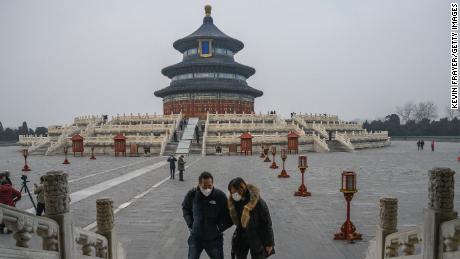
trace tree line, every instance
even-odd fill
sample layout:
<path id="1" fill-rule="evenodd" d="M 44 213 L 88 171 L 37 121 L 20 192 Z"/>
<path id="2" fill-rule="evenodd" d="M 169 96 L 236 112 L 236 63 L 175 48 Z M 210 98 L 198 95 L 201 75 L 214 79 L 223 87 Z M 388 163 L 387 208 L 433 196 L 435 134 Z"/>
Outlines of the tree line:
<path id="1" fill-rule="evenodd" d="M 379 119 L 368 122 L 367 120 L 363 123 L 363 127 L 369 131 L 377 131 L 384 130 L 388 131 L 390 136 L 460 136 L 460 112 L 457 110 L 452 110 L 448 107 L 446 107 L 444 116 L 437 120 L 438 115 L 436 106 L 432 101 L 416 103 L 409 102 L 402 106 L 396 108 L 396 112 L 388 115 L 383 119 Z"/>
<path id="2" fill-rule="evenodd" d="M 28 127 L 27 123 L 24 121 L 20 127 L 16 128 L 4 128 L 1 122 L 0 123 L 0 141 L 5 141 L 10 142 L 19 140 L 19 135 L 47 135 L 48 131 L 49 130 L 45 127 L 37 127 L 34 131 L 33 129 Z"/>

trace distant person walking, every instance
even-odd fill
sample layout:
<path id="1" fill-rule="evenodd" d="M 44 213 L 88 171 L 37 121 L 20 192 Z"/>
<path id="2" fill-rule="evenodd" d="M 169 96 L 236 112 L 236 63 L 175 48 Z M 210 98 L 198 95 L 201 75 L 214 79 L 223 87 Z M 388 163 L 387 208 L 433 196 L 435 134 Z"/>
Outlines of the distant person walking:
<path id="1" fill-rule="evenodd" d="M 180 181 L 184 181 L 183 176 L 183 175 L 185 168 L 185 164 L 186 162 L 184 160 L 184 155 L 181 155 L 178 160 L 179 179 Z"/>
<path id="2" fill-rule="evenodd" d="M 167 162 L 171 163 L 170 164 L 170 179 L 174 179 L 175 177 L 175 173 L 176 163 L 177 159 L 171 154 L 169 158 L 167 159 Z"/>
<path id="3" fill-rule="evenodd" d="M 17 200 L 18 202 L 21 198 L 21 193 L 15 189 L 9 184 L 5 178 L 1 179 L 0 180 L 0 203 L 8 206 L 15 207 Z M 2 222 L 2 224 L 0 224 L 0 234 L 3 234 L 5 226 Z M 13 233 L 11 232 L 13 231 L 9 230 L 7 232 L 8 234 Z"/>
<path id="4" fill-rule="evenodd" d="M 238 177 L 230 181 L 228 188 L 230 195 L 228 202 L 229 211 L 232 222 L 236 225 L 236 229 L 233 235 L 232 242 L 232 258 L 241 259 L 246 259 L 249 252 L 252 259 L 264 259 L 275 253 L 274 246 L 274 237 L 271 218 L 268 207 L 264 200 L 260 196 L 260 190 L 255 186 L 250 184 L 246 184 L 242 178 Z"/>
<path id="5" fill-rule="evenodd" d="M 40 183 L 39 185 L 35 184 L 35 188 L 34 192 L 37 196 L 37 208 L 36 215 L 38 216 L 42 216 L 43 212 L 47 212 L 45 210 L 44 188 L 44 176 L 41 176 L 40 179 Z"/>
<path id="6" fill-rule="evenodd" d="M 421 149 L 422 151 L 424 147 L 424 143 L 425 145 L 423 138 L 421 141 Z"/>
<path id="7" fill-rule="evenodd" d="M 195 130 L 196 140 L 199 145 L 199 137 L 200 139 L 199 135 L 199 131 L 198 126 L 195 126 Z"/>
<path id="8" fill-rule="evenodd" d="M 204 172 L 200 174 L 198 187 L 191 189 L 186 195 L 182 204 L 183 216 L 190 232 L 188 243 L 189 248 L 188 253 L 188 259 L 199 259 L 203 249 L 211 259 L 224 259 L 223 246 L 223 232 L 232 225 L 229 215 L 227 204 L 227 198 L 224 192 L 214 187 L 213 176 L 208 172 Z"/>
<path id="9" fill-rule="evenodd" d="M 419 139 L 417 142 L 417 147 L 419 151 L 421 147 L 421 142 Z"/>
<path id="10" fill-rule="evenodd" d="M 431 143 L 431 151 L 434 152 L 435 148 L 435 140 L 433 139 Z"/>

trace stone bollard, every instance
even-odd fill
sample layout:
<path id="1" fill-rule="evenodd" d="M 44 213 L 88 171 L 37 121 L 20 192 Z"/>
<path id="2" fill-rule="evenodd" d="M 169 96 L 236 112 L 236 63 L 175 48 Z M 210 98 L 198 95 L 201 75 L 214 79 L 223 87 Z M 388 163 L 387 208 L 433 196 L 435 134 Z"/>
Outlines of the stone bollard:
<path id="1" fill-rule="evenodd" d="M 397 223 L 398 199 L 389 197 L 384 197 L 380 199 L 379 224 L 377 228 L 376 239 L 377 251 L 376 249 L 377 255 L 376 259 L 385 259 L 385 240 L 388 235 L 397 232 Z"/>
<path id="2" fill-rule="evenodd" d="M 72 258 L 74 249 L 73 228 L 72 218 L 69 212 L 70 206 L 70 201 L 68 183 L 68 175 L 60 171 L 51 171 L 46 173 L 44 184 L 44 193 L 46 212 L 46 216 L 56 221 L 59 226 L 59 243 L 61 254 L 61 258 L 70 259 Z"/>
<path id="3" fill-rule="evenodd" d="M 455 172 L 449 168 L 434 168 L 428 172 L 429 177 L 428 188 L 428 205 L 424 212 L 424 244 L 422 253 L 423 255 L 423 259 L 433 259 L 442 258 L 443 247 L 443 241 L 440 237 L 440 227 L 442 222 L 448 221 L 457 218 L 457 212 L 453 211 L 454 191 L 454 176 Z"/>
<path id="4" fill-rule="evenodd" d="M 118 249 L 117 245 L 118 245 L 114 228 L 114 222 L 113 201 L 108 198 L 103 198 L 96 201 L 97 209 L 97 233 L 102 235 L 106 237 L 108 242 L 108 251 L 109 259 L 113 259 L 118 258 Z"/>

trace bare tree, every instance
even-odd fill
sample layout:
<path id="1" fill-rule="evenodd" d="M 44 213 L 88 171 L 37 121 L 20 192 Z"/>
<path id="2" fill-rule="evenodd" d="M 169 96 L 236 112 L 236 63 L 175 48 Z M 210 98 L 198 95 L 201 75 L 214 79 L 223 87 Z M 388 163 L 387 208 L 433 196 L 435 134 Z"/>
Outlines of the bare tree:
<path id="1" fill-rule="evenodd" d="M 448 119 L 451 120 L 455 118 L 459 118 L 460 114 L 460 110 L 458 109 L 451 109 L 450 105 L 446 105 L 445 108 L 445 114 Z"/>
<path id="2" fill-rule="evenodd" d="M 396 113 L 401 119 L 403 123 L 405 123 L 410 120 L 413 119 L 416 109 L 417 111 L 417 106 L 412 102 L 408 102 L 401 107 L 396 107 Z"/>
<path id="3" fill-rule="evenodd" d="M 428 101 L 426 102 L 421 102 L 418 104 L 414 114 L 414 118 L 416 121 L 420 121 L 423 119 L 427 119 L 432 120 L 436 118 L 437 116 L 437 108 L 433 101 Z"/>

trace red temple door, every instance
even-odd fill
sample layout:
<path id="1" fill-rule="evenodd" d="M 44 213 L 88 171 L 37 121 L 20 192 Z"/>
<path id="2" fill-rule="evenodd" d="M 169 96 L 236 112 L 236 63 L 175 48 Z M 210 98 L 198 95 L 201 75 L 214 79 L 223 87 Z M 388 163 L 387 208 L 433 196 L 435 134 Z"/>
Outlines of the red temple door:
<path id="1" fill-rule="evenodd" d="M 246 155 L 250 152 L 252 156 L 252 140 L 253 136 L 251 134 L 247 133 L 243 133 L 240 137 L 241 141 L 240 143 L 241 147 L 241 153 L 245 152 L 243 153 Z"/>
<path id="2" fill-rule="evenodd" d="M 83 142 L 84 138 L 81 135 L 77 134 L 71 138 L 72 144 L 72 151 L 75 157 L 75 154 L 78 152 L 82 153 L 81 154 L 82 157 L 83 155 L 84 150 L 84 146 Z"/>
<path id="3" fill-rule="evenodd" d="M 298 141 L 299 135 L 295 132 L 291 131 L 287 136 L 288 138 L 288 151 L 289 153 L 293 152 L 296 154 L 298 153 L 299 147 Z"/>

